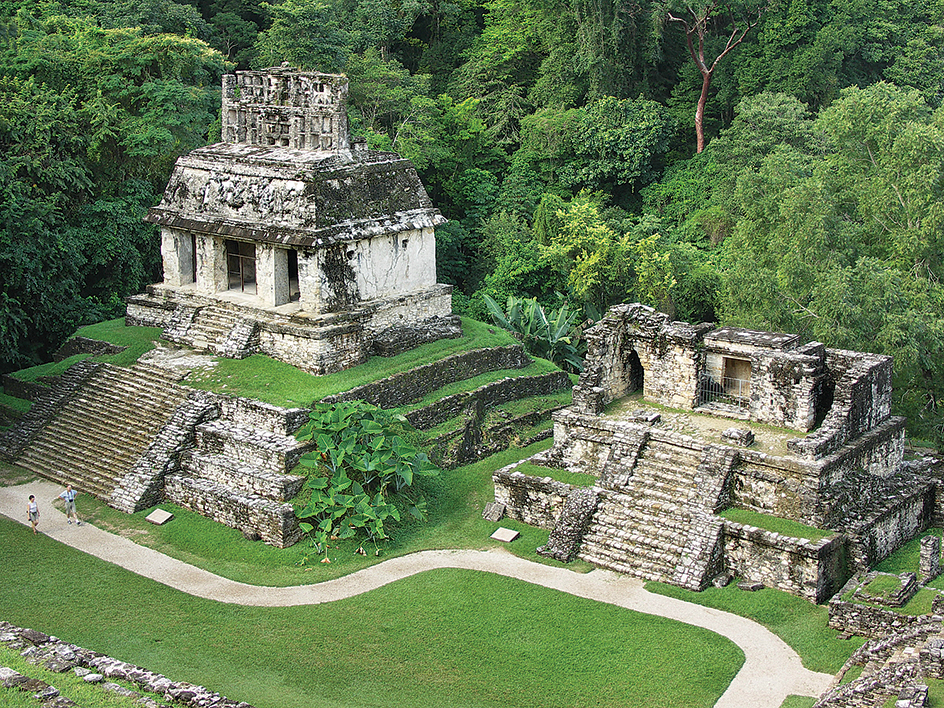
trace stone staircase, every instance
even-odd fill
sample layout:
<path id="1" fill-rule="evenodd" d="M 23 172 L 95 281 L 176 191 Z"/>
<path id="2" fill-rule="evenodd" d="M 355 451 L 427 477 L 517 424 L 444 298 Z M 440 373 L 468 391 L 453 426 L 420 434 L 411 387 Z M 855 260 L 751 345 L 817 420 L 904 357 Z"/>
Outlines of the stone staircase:
<path id="1" fill-rule="evenodd" d="M 579 556 L 582 560 L 647 579 L 673 583 L 692 589 L 701 589 L 708 582 L 720 555 L 723 523 L 714 517 L 694 492 L 705 450 L 692 440 L 690 444 L 664 441 L 650 435 L 626 441 L 623 451 L 635 460 L 613 459 L 606 464 L 601 479 L 602 490 L 598 506 L 588 525 Z M 620 449 L 614 444 L 614 456 L 620 456 Z"/>
<path id="2" fill-rule="evenodd" d="M 168 325 L 163 332 L 163 337 L 169 341 L 208 351 L 221 356 L 238 359 L 245 358 L 254 353 L 258 343 L 258 323 L 221 304 L 210 304 L 200 307 L 194 307 L 187 305 L 179 305 L 175 310 Z"/>
<path id="3" fill-rule="evenodd" d="M 78 489 L 107 501 L 119 482 L 145 453 L 153 439 L 161 430 L 186 398 L 186 391 L 171 379 L 155 371 L 142 368 L 128 369 L 102 364 L 86 378 L 83 384 L 61 407 L 58 412 L 28 444 L 16 459 L 17 464 L 39 475 L 63 484 L 70 483 Z"/>

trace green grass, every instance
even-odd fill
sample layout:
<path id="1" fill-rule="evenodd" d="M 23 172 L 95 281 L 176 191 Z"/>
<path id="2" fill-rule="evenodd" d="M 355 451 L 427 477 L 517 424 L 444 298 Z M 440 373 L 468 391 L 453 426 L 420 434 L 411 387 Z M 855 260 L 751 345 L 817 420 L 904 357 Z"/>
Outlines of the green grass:
<path id="1" fill-rule="evenodd" d="M 528 414 L 536 411 L 570 405 L 572 401 L 572 389 L 568 388 L 553 394 L 529 397 L 500 405 L 490 409 L 494 412 L 500 411 L 512 418 Z M 576 384 L 576 377 L 571 375 L 572 382 Z"/>
<path id="2" fill-rule="evenodd" d="M 474 320 L 462 318 L 463 336 L 456 339 L 446 339 L 425 344 L 393 357 L 372 357 L 364 364 L 342 372 L 321 376 L 314 376 L 292 366 L 259 354 L 242 360 L 218 358 L 215 366 L 193 371 L 184 383 L 193 387 L 233 395 L 250 397 L 276 405 L 288 407 L 308 406 L 326 396 L 335 394 L 469 350 L 492 347 L 506 346 L 517 343 L 510 333 Z"/>
<path id="3" fill-rule="evenodd" d="M 921 588 L 900 610 L 903 614 L 917 616 L 926 615 L 931 613 L 933 600 L 938 596 L 938 592 L 929 588 Z"/>
<path id="4" fill-rule="evenodd" d="M 940 593 L 935 589 L 928 587 L 920 588 L 917 592 L 904 606 L 900 607 L 889 606 L 881 602 L 901 587 L 900 579 L 896 576 L 880 575 L 875 578 L 856 596 L 856 588 L 852 588 L 843 595 L 842 600 L 874 607 L 891 612 L 913 616 L 919 616 L 931 613 L 933 601 Z M 874 602 L 868 598 L 874 598 Z"/>
<path id="5" fill-rule="evenodd" d="M 30 401 L 6 394 L 0 390 L 0 406 L 7 408 L 20 413 L 26 413 L 32 405 Z"/>
<path id="6" fill-rule="evenodd" d="M 722 517 L 736 523 L 753 526 L 790 537 L 817 541 L 835 535 L 832 531 L 822 530 L 794 521 L 746 509 L 730 508 L 720 512 Z"/>
<path id="7" fill-rule="evenodd" d="M 84 708 L 134 708 L 137 698 L 120 696 L 115 693 L 103 690 L 101 685 L 87 683 L 70 671 L 63 673 L 54 673 L 43 667 L 31 664 L 21 657 L 18 651 L 10 649 L 6 643 L 0 643 L 0 666 L 10 668 L 29 678 L 41 680 L 59 689 L 61 695 L 72 700 Z M 6 708 L 35 708 L 39 705 L 30 692 L 0 687 L 0 703 Z M 160 701 L 162 696 L 142 691 L 139 686 L 125 681 L 109 678 L 108 682 L 115 683 L 144 695 Z"/>
<path id="8" fill-rule="evenodd" d="M 901 580 L 897 576 L 891 575 L 877 575 L 864 589 L 867 594 L 873 597 L 885 597 L 897 591 L 901 588 Z"/>
<path id="9" fill-rule="evenodd" d="M 78 330 L 76 335 L 107 342 L 118 345 L 129 347 L 124 352 L 114 355 L 95 357 L 96 360 L 126 367 L 133 365 L 143 354 L 154 348 L 155 341 L 159 340 L 162 332 L 161 328 L 151 327 L 125 326 L 123 317 L 114 320 L 106 321 L 84 327 Z"/>
<path id="10" fill-rule="evenodd" d="M 42 377 L 51 376 L 59 376 L 72 365 L 84 359 L 89 358 L 89 354 L 78 354 L 67 358 L 59 362 L 50 362 L 23 369 L 12 373 L 11 376 L 22 381 L 42 383 L 37 380 Z"/>
<path id="11" fill-rule="evenodd" d="M 160 338 L 161 328 L 125 326 L 123 317 L 80 328 L 75 335 L 108 342 L 128 348 L 120 354 L 91 357 L 96 361 L 100 361 L 129 368 L 146 352 L 154 347 L 154 342 Z M 77 354 L 58 362 L 51 362 L 20 370 L 12 374 L 15 378 L 25 381 L 35 381 L 42 376 L 59 376 L 74 363 L 90 357 L 88 354 Z"/>
<path id="12" fill-rule="evenodd" d="M 427 707 L 605 706 L 712 707 L 742 664 L 744 655 L 732 642 L 710 632 L 665 619 L 648 616 L 490 574 L 445 569 L 423 573 L 354 598 L 321 605 L 287 608 L 240 607 L 191 597 L 74 550 L 11 521 L 0 518 L 0 616 L 181 680 L 204 685 L 261 708 L 366 706 Z"/>
<path id="13" fill-rule="evenodd" d="M 785 699 L 780 708 L 811 708 L 816 702 L 817 698 L 803 696 L 791 695 Z"/>
<path id="14" fill-rule="evenodd" d="M 929 687 L 927 708 L 944 708 L 944 680 L 925 677 L 921 680 Z"/>
<path id="15" fill-rule="evenodd" d="M 590 487 L 597 481 L 597 477 L 591 474 L 571 472 L 567 470 L 556 468 L 546 467 L 526 462 L 524 462 L 515 469 L 523 474 L 542 478 L 549 477 L 557 481 L 579 487 Z"/>
<path id="16" fill-rule="evenodd" d="M 782 639 L 800 655 L 804 666 L 811 670 L 827 673 L 836 673 L 849 657 L 865 640 L 860 638 L 837 640 L 838 632 L 827 627 L 828 612 L 826 607 L 816 605 L 782 591 L 767 588 L 754 592 L 739 591 L 734 581 L 724 588 L 711 587 L 699 593 L 656 582 L 648 582 L 645 587 L 650 591 L 733 613 L 757 621 Z"/>
<path id="17" fill-rule="evenodd" d="M 909 541 L 876 565 L 873 570 L 898 575 L 905 572 L 918 572 L 920 552 L 920 538 L 931 534 L 941 537 L 941 529 L 933 528 L 927 530 L 919 536 Z"/>

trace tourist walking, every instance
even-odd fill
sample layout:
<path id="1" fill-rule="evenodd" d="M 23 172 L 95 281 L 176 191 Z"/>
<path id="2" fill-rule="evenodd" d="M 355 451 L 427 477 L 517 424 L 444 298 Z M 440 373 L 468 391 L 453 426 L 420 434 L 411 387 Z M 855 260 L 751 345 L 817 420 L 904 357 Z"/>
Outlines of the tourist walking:
<path id="1" fill-rule="evenodd" d="M 77 517 L 75 502 L 75 499 L 78 494 L 72 487 L 70 483 L 63 492 L 58 496 L 65 501 L 65 511 L 67 518 L 67 523 L 72 524 L 74 519 L 76 526 L 81 525 Z"/>
<path id="2" fill-rule="evenodd" d="M 28 518 L 31 523 L 33 532 L 35 535 L 37 532 L 37 526 L 39 515 L 38 505 L 36 503 L 34 495 L 30 495 L 28 503 Z"/>

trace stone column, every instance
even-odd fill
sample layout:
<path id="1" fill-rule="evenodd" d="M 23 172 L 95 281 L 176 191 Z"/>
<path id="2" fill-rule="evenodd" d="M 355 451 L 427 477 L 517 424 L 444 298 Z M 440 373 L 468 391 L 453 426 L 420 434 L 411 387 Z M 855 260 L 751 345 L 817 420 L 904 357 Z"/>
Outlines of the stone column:
<path id="1" fill-rule="evenodd" d="M 227 272 L 226 253 L 224 241 L 211 236 L 197 235 L 197 261 L 196 288 L 200 293 L 211 294 L 228 290 L 229 286 Z"/>
<path id="2" fill-rule="evenodd" d="M 940 574 L 941 552 L 941 538 L 934 535 L 928 535 L 921 538 L 920 545 L 919 574 L 924 584 L 932 580 Z"/>
<path id="3" fill-rule="evenodd" d="M 256 264 L 257 296 L 261 299 L 265 306 L 272 307 L 278 306 L 289 302 L 288 253 L 286 249 L 272 247 L 267 245 L 256 244 Z"/>
<path id="4" fill-rule="evenodd" d="M 191 233 L 165 227 L 161 231 L 161 248 L 164 276 L 163 280 L 165 284 L 174 287 L 190 284 L 195 281 L 195 274 L 193 268 L 194 255 L 193 250 L 193 239 Z"/>
<path id="5" fill-rule="evenodd" d="M 301 309 L 312 314 L 321 314 L 323 305 L 321 287 L 321 260 L 319 252 L 310 252 L 298 251 L 298 269 L 299 303 Z"/>

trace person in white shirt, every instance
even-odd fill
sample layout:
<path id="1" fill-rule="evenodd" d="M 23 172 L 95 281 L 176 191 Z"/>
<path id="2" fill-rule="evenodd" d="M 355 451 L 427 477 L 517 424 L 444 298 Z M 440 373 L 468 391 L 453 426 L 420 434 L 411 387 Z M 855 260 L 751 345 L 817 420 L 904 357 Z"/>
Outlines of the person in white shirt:
<path id="1" fill-rule="evenodd" d="M 74 520 L 77 526 L 82 524 L 80 523 L 77 517 L 75 502 L 75 499 L 78 494 L 72 487 L 70 483 L 63 492 L 58 496 L 65 501 L 65 510 L 68 524 L 72 524 L 73 520 Z"/>
<path id="2" fill-rule="evenodd" d="M 37 527 L 39 515 L 38 505 L 36 503 L 34 495 L 30 495 L 28 503 L 28 518 L 31 523 L 33 532 L 35 535 L 37 532 Z"/>

